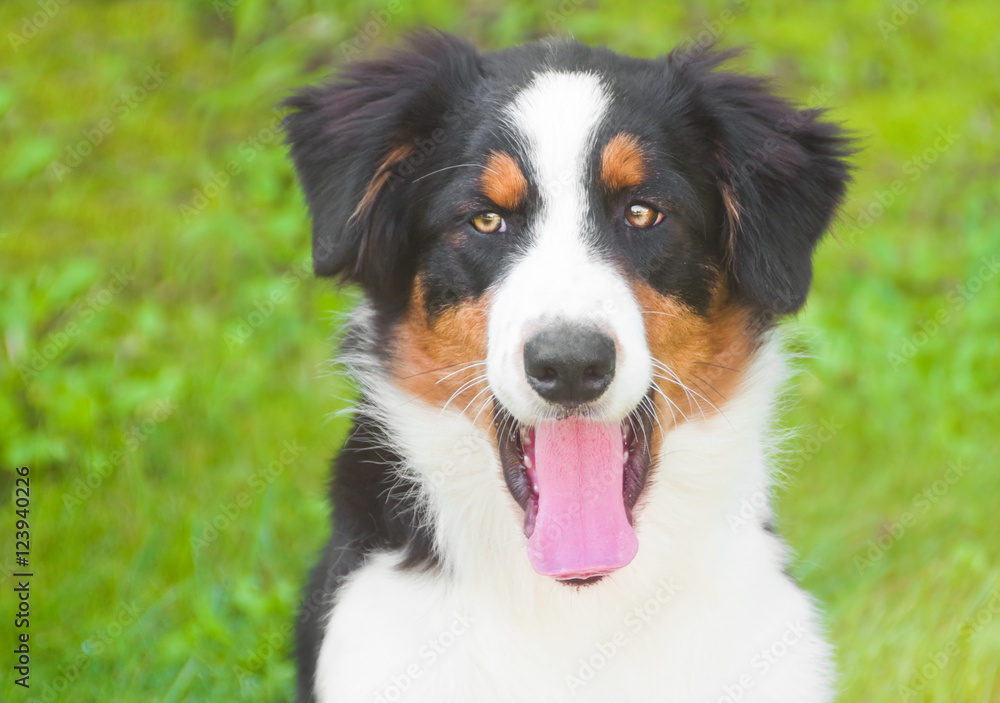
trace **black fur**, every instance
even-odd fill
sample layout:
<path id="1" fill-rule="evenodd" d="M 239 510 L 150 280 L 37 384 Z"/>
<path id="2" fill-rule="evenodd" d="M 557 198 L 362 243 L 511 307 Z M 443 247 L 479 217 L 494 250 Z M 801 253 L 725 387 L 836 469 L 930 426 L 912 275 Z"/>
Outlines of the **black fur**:
<path id="1" fill-rule="evenodd" d="M 447 126 L 446 118 L 480 74 L 477 53 L 470 44 L 440 33 L 421 33 L 412 37 L 410 51 L 399 51 L 384 59 L 347 65 L 334 82 L 305 90 L 285 102 L 294 110 L 284 119 L 287 138 L 312 216 L 314 269 L 321 276 L 341 275 L 346 281 L 358 284 L 377 301 L 397 301 L 408 292 L 419 244 L 407 231 L 415 181 L 397 177 L 390 178 L 369 209 L 356 213 L 364 192 L 393 147 L 421 145 Z"/>
<path id="2" fill-rule="evenodd" d="M 734 197 L 739 213 L 737 218 L 727 218 L 725 235 L 730 239 L 727 253 L 736 289 L 751 303 L 762 305 L 779 314 L 796 312 L 804 304 L 812 278 L 811 254 L 844 196 L 850 172 L 845 158 L 854 152 L 849 139 L 837 125 L 819 120 L 823 110 L 800 110 L 771 93 L 767 80 L 714 69 L 737 51 L 696 56 L 671 56 L 667 61 L 691 89 L 691 99 L 706 122 L 717 145 L 718 181 Z"/>
<path id="3" fill-rule="evenodd" d="M 316 662 L 322 638 L 322 629 L 329 611 L 331 599 L 345 577 L 364 563 L 365 556 L 375 551 L 405 551 L 404 568 L 434 568 L 437 563 L 432 551 L 432 536 L 419 524 L 411 506 L 404 499 L 413 487 L 392 470 L 402 460 L 380 440 L 381 429 L 376 421 L 360 413 L 335 463 L 330 498 L 333 507 L 333 533 L 324 551 L 321 561 L 313 571 L 308 589 L 304 597 L 297 626 L 298 700 L 305 703 L 312 701 Z"/>

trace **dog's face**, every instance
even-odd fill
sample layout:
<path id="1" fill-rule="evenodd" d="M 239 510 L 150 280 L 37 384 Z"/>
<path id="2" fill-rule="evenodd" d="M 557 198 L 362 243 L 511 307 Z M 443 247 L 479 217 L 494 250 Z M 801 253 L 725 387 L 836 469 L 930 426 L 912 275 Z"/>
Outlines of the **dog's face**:
<path id="1" fill-rule="evenodd" d="M 717 411 L 739 383 L 742 369 L 776 316 L 802 307 L 811 277 L 811 253 L 845 191 L 847 145 L 836 128 L 772 96 L 760 80 L 714 71 L 722 55 L 636 60 L 572 43 L 545 43 L 487 55 L 442 34 L 416 36 L 409 51 L 346 68 L 337 82 L 305 91 L 290 101 L 289 140 L 314 220 L 314 257 L 317 272 L 361 284 L 376 311 L 389 381 L 429 403 L 464 413 L 492 437 L 509 491 L 522 510 L 529 558 L 539 573 L 574 582 L 597 578 L 629 563 L 636 552 L 635 514 L 663 435 L 676 425 Z"/>

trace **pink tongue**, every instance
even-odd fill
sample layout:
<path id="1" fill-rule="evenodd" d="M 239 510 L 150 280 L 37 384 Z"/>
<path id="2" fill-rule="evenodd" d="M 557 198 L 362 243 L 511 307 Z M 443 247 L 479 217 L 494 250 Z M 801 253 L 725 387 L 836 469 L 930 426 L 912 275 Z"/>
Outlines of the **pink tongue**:
<path id="1" fill-rule="evenodd" d="M 537 483 L 538 509 L 534 529 L 528 541 L 529 560 L 538 573 L 560 579 L 586 578 L 611 572 L 630 564 L 638 549 L 637 537 L 626 516 L 623 495 L 624 468 L 622 431 L 619 424 L 604 424 L 572 418 L 540 425 L 535 429 L 534 448 L 534 471 Z"/>

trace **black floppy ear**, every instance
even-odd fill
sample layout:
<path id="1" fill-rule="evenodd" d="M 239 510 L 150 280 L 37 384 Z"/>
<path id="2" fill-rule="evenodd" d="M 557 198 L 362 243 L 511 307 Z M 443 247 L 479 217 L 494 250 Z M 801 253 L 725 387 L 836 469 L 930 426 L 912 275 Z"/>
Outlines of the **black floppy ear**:
<path id="1" fill-rule="evenodd" d="M 737 293 L 779 314 L 796 312 L 804 304 L 812 278 L 811 254 L 843 199 L 850 178 L 847 157 L 853 153 L 852 143 L 839 126 L 820 120 L 824 111 L 816 109 L 798 110 L 788 102 L 775 96 L 764 79 L 713 69 L 737 53 L 733 51 L 678 58 L 679 71 L 695 83 L 695 92 L 715 132 L 717 176 L 724 210 L 725 250 Z"/>
<path id="2" fill-rule="evenodd" d="M 480 76 L 479 58 L 472 45 L 441 32 L 422 32 L 410 36 L 407 49 L 397 51 L 382 59 L 349 64 L 327 84 L 302 90 L 284 103 L 294 110 L 283 120 L 288 143 L 313 221 L 313 257 L 315 274 L 325 276 L 341 275 L 344 280 L 359 284 L 374 297 L 392 296 L 407 290 L 415 259 L 409 223 L 410 190 L 421 169 L 431 162 L 437 147 L 449 136 L 444 129 L 454 121 L 454 109 L 460 98 Z"/>

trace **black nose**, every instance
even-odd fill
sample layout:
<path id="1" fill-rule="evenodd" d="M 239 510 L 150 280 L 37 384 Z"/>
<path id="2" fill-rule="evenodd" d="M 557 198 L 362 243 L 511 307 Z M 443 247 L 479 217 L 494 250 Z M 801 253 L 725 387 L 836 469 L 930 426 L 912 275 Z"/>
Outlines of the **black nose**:
<path id="1" fill-rule="evenodd" d="M 547 400 L 570 408 L 597 399 L 609 386 L 614 376 L 616 355 L 614 342 L 610 337 L 594 327 L 563 324 L 545 329 L 533 335 L 524 345 L 524 363 L 528 383 L 541 396 Z"/>

